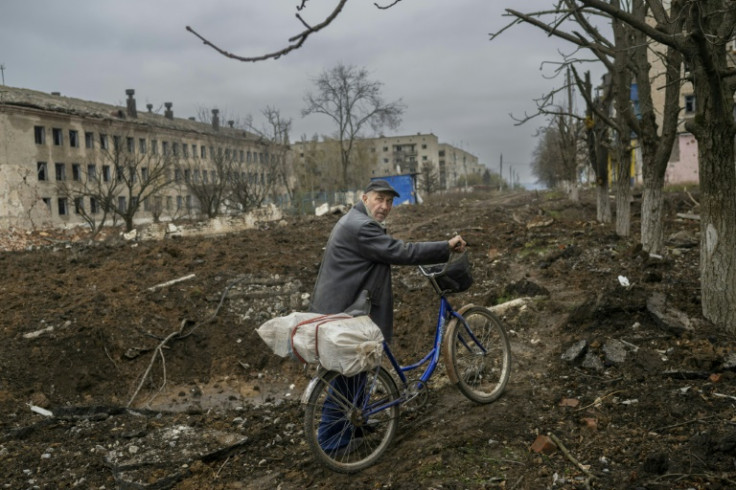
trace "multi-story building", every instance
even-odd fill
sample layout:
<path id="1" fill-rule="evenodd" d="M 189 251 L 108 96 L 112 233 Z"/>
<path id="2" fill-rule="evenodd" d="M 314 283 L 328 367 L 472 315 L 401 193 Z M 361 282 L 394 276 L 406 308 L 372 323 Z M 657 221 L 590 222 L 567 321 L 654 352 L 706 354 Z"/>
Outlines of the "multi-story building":
<path id="1" fill-rule="evenodd" d="M 465 182 L 462 176 L 481 175 L 487 170 L 478 160 L 476 156 L 462 149 L 446 143 L 440 143 L 437 136 L 431 133 L 426 134 L 419 133 L 415 135 L 399 136 L 384 136 L 360 139 L 356 144 L 355 161 L 362 160 L 362 165 L 356 165 L 367 178 L 406 174 L 420 174 L 434 172 L 438 179 L 439 189 L 444 190 L 456 187 L 459 181 Z M 329 160 L 329 148 L 337 146 L 335 140 L 327 140 L 322 142 L 298 142 L 292 144 L 295 166 L 304 173 L 308 173 L 307 162 L 316 154 L 325 160 Z"/>
<path id="2" fill-rule="evenodd" d="M 92 223 L 108 220 L 135 222 L 236 212 L 268 200 L 278 200 L 284 186 L 271 185 L 277 181 L 288 182 L 286 146 L 272 144 L 244 130 L 235 128 L 232 122 L 221 126 L 217 109 L 213 109 L 210 123 L 174 117 L 171 103 L 166 103 L 163 115 L 154 112 L 150 103 L 147 111 L 138 111 L 133 90 L 127 90 L 126 106 L 122 107 L 24 89 L 0 86 L 0 229 L 12 227 L 24 229 Z M 276 175 L 279 168 L 284 171 L 282 176 Z"/>

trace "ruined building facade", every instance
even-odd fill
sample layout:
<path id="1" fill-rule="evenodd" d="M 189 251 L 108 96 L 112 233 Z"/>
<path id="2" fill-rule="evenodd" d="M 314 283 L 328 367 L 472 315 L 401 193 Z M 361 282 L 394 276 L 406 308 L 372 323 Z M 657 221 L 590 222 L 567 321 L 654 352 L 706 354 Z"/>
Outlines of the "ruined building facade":
<path id="1" fill-rule="evenodd" d="M 0 88 L 0 229 L 33 229 L 84 224 L 98 225 L 106 219 L 106 224 L 166 220 L 242 212 L 268 202 L 277 202 L 286 196 L 290 178 L 285 146 L 274 144 L 230 124 L 220 124 L 218 110 L 212 109 L 211 123 L 173 117 L 172 103 L 166 103 L 164 115 L 153 112 L 151 103 L 145 111 L 138 111 L 133 90 L 127 90 L 126 106 L 117 106 L 5 86 Z"/>

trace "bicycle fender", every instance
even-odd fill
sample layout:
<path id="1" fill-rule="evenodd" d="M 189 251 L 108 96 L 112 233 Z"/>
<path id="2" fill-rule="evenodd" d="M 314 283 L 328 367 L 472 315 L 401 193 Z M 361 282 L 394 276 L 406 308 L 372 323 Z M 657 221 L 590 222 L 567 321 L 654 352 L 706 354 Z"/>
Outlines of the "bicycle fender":
<path id="1" fill-rule="evenodd" d="M 454 330 L 458 321 L 457 317 L 453 317 L 447 324 L 445 332 L 445 337 L 443 341 L 443 360 L 448 378 L 452 384 L 458 384 L 458 377 L 453 364 L 449 356 L 450 349 L 449 349 L 452 336 L 450 333 L 454 331 Z M 455 312 L 462 315 L 469 309 L 475 306 L 474 304 L 466 304 Z"/>
<path id="2" fill-rule="evenodd" d="M 301 404 L 307 405 L 311 395 L 318 383 L 322 379 L 318 376 L 311 379 L 304 391 L 301 397 Z"/>

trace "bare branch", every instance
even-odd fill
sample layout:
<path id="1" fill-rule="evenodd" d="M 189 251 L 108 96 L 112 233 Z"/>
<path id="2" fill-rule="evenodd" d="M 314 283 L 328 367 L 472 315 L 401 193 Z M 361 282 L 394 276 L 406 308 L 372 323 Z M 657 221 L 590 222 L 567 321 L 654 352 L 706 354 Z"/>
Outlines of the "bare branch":
<path id="1" fill-rule="evenodd" d="M 384 10 L 388 9 L 401 2 L 403 0 L 394 0 L 391 4 L 384 6 L 379 5 L 379 4 L 374 2 L 374 5 L 379 9 Z"/>
<path id="2" fill-rule="evenodd" d="M 326 17 L 324 21 L 314 26 L 309 26 L 302 18 L 299 14 L 296 14 L 297 19 L 307 28 L 303 31 L 287 40 L 290 44 L 286 47 L 280 50 L 270 53 L 258 56 L 249 57 L 237 55 L 221 48 L 201 35 L 190 26 L 186 26 L 186 30 L 190 32 L 200 39 L 205 44 L 224 56 L 233 59 L 244 62 L 253 62 L 262 61 L 270 59 L 277 59 L 286 54 L 301 47 L 310 35 L 319 31 L 331 24 L 340 13 L 348 0 L 340 0 L 338 4 L 329 16 Z M 307 0 L 303 0 L 301 4 L 297 9 L 302 10 L 306 5 Z"/>

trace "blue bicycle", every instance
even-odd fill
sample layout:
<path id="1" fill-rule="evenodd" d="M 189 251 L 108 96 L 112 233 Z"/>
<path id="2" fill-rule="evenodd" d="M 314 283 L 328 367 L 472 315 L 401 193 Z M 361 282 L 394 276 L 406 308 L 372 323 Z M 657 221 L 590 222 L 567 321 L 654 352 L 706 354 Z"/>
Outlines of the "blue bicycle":
<path id="1" fill-rule="evenodd" d="M 384 343 L 384 356 L 387 361 L 374 369 L 349 377 L 320 368 L 305 390 L 302 400 L 305 405 L 305 438 L 313 454 L 318 461 L 334 471 L 349 473 L 360 471 L 375 463 L 389 446 L 397 430 L 400 406 L 426 393 L 427 384 L 438 366 L 442 354 L 449 379 L 468 399 L 481 404 L 491 403 L 500 397 L 509 379 L 511 358 L 510 345 L 506 331 L 501 321 L 487 308 L 471 305 L 454 310 L 447 298 L 448 294 L 466 289 L 472 281 L 469 277 L 467 256 L 463 254 L 462 259 L 435 266 L 419 266 L 420 272 L 429 280 L 440 299 L 433 347 L 423 358 L 414 364 L 403 366 L 396 360 L 388 344 Z M 427 366 L 417 380 L 409 381 L 406 374 L 423 366 Z M 393 377 L 385 366 L 392 370 Z"/>

